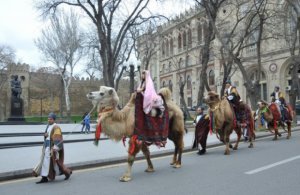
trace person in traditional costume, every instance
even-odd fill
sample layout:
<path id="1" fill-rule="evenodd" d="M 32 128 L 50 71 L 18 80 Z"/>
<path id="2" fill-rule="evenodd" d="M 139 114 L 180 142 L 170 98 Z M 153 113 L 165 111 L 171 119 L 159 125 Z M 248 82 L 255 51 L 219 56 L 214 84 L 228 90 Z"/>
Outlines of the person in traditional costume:
<path id="1" fill-rule="evenodd" d="M 207 138 L 209 131 L 209 125 L 210 123 L 209 116 L 203 113 L 204 109 L 200 107 L 196 109 L 196 116 L 194 120 L 195 132 L 195 137 L 193 145 L 193 148 L 199 148 L 198 154 L 201 155 L 205 154 L 206 152 L 206 148 Z M 201 145 L 201 149 L 197 146 L 200 144 Z"/>
<path id="2" fill-rule="evenodd" d="M 225 90 L 225 91 L 224 95 L 232 105 L 238 105 L 240 101 L 240 99 L 241 99 L 239 94 L 236 88 L 236 87 L 231 85 L 231 81 L 230 80 L 226 81 Z"/>
<path id="3" fill-rule="evenodd" d="M 72 171 L 64 165 L 64 152 L 62 132 L 60 127 L 55 123 L 56 116 L 53 112 L 48 115 L 48 124 L 45 131 L 44 136 L 44 142 L 41 159 L 37 166 L 33 170 L 33 175 L 37 177 L 39 174 L 42 178 L 40 181 L 36 182 L 37 184 L 44 183 L 48 182 L 50 180 L 54 180 L 56 175 L 60 175 L 65 174 L 65 180 L 69 179 L 72 173 Z"/>
<path id="4" fill-rule="evenodd" d="M 161 96 L 156 93 L 154 86 L 154 84 L 149 71 L 145 70 L 142 73 L 141 78 L 141 82 L 137 89 L 137 93 L 142 93 L 144 97 L 143 102 L 143 109 L 145 113 L 145 114 L 149 114 L 152 116 L 157 116 L 162 117 L 163 113 L 165 109 L 163 100 Z"/>
<path id="5" fill-rule="evenodd" d="M 281 119 L 283 122 L 288 119 L 287 113 L 288 115 L 287 110 L 287 105 L 285 100 L 284 95 L 280 90 L 280 87 L 279 86 L 275 86 L 274 90 L 271 94 L 272 102 L 274 102 L 278 105 L 279 105 L 280 110 L 281 114 Z"/>

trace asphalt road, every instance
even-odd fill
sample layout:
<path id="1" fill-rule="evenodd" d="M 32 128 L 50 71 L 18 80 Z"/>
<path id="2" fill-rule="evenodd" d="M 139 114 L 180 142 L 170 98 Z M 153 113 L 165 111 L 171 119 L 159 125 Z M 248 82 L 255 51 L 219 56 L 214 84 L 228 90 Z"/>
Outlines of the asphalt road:
<path id="1" fill-rule="evenodd" d="M 0 195 L 17 194 L 43 195 L 52 194 L 64 195 L 71 194 L 84 194 L 89 195 L 98 194 L 105 195 L 128 194 L 132 195 L 165 194 L 179 195 L 200 194 L 213 195 L 217 194 L 268 195 L 298 195 L 300 191 L 300 131 L 292 133 L 292 139 L 286 141 L 285 136 L 276 141 L 272 141 L 272 137 L 268 137 L 256 140 L 254 149 L 247 148 L 248 144 L 241 143 L 238 151 L 232 151 L 230 156 L 223 155 L 224 146 L 209 149 L 206 155 L 202 156 L 198 156 L 195 152 L 185 153 L 183 157 L 183 164 L 181 169 L 174 169 L 169 166 L 170 156 L 153 159 L 153 162 L 156 172 L 152 173 L 145 173 L 146 161 L 139 161 L 134 164 L 133 169 L 133 180 L 127 183 L 119 182 L 119 178 L 124 172 L 127 165 L 121 164 L 104 167 L 81 170 L 75 171 L 69 181 L 64 181 L 62 176 L 57 178 L 54 182 L 50 182 L 45 184 L 35 184 L 38 178 L 29 178 L 18 180 L 14 180 L 0 183 Z"/>

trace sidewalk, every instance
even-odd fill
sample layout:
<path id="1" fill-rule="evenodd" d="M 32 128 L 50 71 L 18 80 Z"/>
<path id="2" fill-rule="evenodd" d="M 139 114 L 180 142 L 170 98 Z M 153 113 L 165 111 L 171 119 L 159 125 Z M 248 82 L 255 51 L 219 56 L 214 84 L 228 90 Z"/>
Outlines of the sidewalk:
<path id="1" fill-rule="evenodd" d="M 69 167 L 76 170 L 77 169 L 96 166 L 113 163 L 114 162 L 127 162 L 127 156 L 128 144 L 126 141 L 126 147 L 124 147 L 122 142 L 116 142 L 109 140 L 103 140 L 99 142 L 98 147 L 94 145 L 92 141 L 86 142 L 68 143 L 64 145 L 65 149 L 65 164 Z M 0 149 L 0 181 L 16 178 L 29 177 L 32 169 L 36 164 L 40 157 L 42 146 L 38 146 L 36 147 L 29 147 L 5 149 Z M 35 133 L 44 131 L 45 125 L 0 125 L 0 133 L 18 133 L 22 132 L 24 133 L 33 132 Z M 172 153 L 174 148 L 172 141 L 168 140 L 165 148 L 159 148 L 155 146 L 150 146 L 150 151 L 152 156 Z M 37 136 L 30 136 L 26 137 L 0 137 L 0 143 L 9 143 L 21 141 L 39 141 L 44 138 Z M 194 139 L 194 133 L 190 127 L 190 132 L 184 135 L 185 150 L 190 150 Z M 93 139 L 95 134 L 69 134 L 64 135 L 64 140 L 68 140 L 88 138 Z M 81 126 L 77 124 L 61 124 L 63 132 L 81 132 Z M 207 145 L 209 147 L 220 143 L 215 134 L 213 134 L 208 136 Z M 268 132 L 257 132 L 257 137 L 265 136 L 271 134 Z M 230 139 L 235 139 L 237 134 L 233 133 Z M 137 157 L 140 158 L 144 155 L 140 152 Z M 295 129 L 300 129 L 298 125 Z"/>

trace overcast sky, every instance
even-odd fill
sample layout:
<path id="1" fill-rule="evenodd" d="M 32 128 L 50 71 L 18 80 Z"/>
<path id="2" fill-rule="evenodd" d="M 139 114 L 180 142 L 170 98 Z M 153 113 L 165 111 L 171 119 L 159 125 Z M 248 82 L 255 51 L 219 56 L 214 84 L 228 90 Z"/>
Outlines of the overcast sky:
<path id="1" fill-rule="evenodd" d="M 34 39 L 36 39 L 40 34 L 40 32 L 43 27 L 43 22 L 39 19 L 37 11 L 33 7 L 33 0 L 0 0 L 0 45 L 7 45 L 13 48 L 16 52 L 16 57 L 17 62 L 26 63 L 30 65 L 35 67 L 40 66 L 45 63 L 41 60 L 41 56 L 34 43 Z M 188 8 L 193 0 L 170 0 L 163 6 L 155 7 L 155 9 L 160 9 L 164 11 L 164 13 L 172 14 L 178 14 Z"/>

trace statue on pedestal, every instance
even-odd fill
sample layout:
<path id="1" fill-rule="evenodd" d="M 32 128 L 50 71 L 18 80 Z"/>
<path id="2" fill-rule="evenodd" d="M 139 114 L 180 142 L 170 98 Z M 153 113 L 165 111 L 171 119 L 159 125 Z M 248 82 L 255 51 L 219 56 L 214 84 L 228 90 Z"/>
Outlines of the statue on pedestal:
<path id="1" fill-rule="evenodd" d="M 20 96 L 22 92 L 21 83 L 22 82 L 18 79 L 18 75 L 13 75 L 12 78 L 11 82 L 11 86 L 12 98 L 15 98 L 20 99 Z"/>

